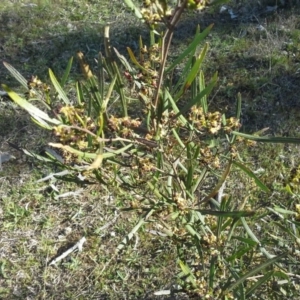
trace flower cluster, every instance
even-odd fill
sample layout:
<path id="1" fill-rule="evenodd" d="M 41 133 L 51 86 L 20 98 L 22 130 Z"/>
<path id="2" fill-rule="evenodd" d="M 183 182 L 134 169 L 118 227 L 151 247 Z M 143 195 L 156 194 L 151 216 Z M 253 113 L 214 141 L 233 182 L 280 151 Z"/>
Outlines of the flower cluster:
<path id="1" fill-rule="evenodd" d="M 201 154 L 200 161 L 203 164 L 208 165 L 212 167 L 217 169 L 220 168 L 220 162 L 219 157 L 218 155 L 213 153 L 212 149 L 208 147 L 204 147 L 206 148 L 201 148 L 200 151 Z"/>
<path id="2" fill-rule="evenodd" d="M 191 112 L 189 116 L 189 120 L 192 121 L 195 127 L 202 132 L 207 132 L 211 134 L 217 134 L 222 128 L 225 132 L 229 133 L 233 130 L 240 128 L 241 124 L 240 124 L 239 120 L 233 117 L 226 119 L 226 123 L 222 119 L 222 115 L 221 113 L 217 111 L 213 112 L 214 113 L 209 112 L 205 114 L 202 107 L 193 106 L 191 109 Z"/>
<path id="3" fill-rule="evenodd" d="M 180 193 L 176 193 L 173 198 L 173 200 L 176 204 L 178 209 L 181 211 L 183 211 L 187 209 L 187 205 L 186 200 L 184 197 L 182 197 Z"/>
<path id="4" fill-rule="evenodd" d="M 120 118 L 113 116 L 111 116 L 108 121 L 108 125 L 111 131 L 116 132 L 125 138 L 129 137 L 133 137 L 135 136 L 134 131 L 134 129 L 140 127 L 141 123 L 142 122 L 138 119 L 133 119 L 129 117 L 124 117 Z"/>
<path id="5" fill-rule="evenodd" d="M 297 168 L 293 168 L 290 173 L 290 176 L 289 181 L 293 184 L 299 184 L 300 182 L 300 170 L 299 165 Z"/>
<path id="6" fill-rule="evenodd" d="M 154 92 L 157 87 L 158 75 L 159 77 L 158 69 L 160 65 L 161 59 L 161 46 L 157 43 L 156 43 L 149 47 L 143 44 L 142 40 L 140 40 L 140 45 L 139 54 L 136 58 L 130 48 L 128 48 L 129 55 L 134 63 L 138 69 L 135 71 L 131 71 L 127 70 L 124 72 L 124 76 L 130 84 L 134 83 L 134 84 L 138 89 L 139 98 L 145 105 L 147 112 L 150 108 L 151 102 Z"/>
<path id="7" fill-rule="evenodd" d="M 150 25 L 155 25 L 162 21 L 164 17 L 165 18 L 171 16 L 171 10 L 167 5 L 166 1 L 154 0 L 144 0 L 143 3 L 143 7 L 141 11 L 144 21 Z"/>
<path id="8" fill-rule="evenodd" d="M 60 109 L 60 113 L 64 120 L 65 125 L 61 125 L 54 127 L 54 133 L 61 143 L 70 145 L 82 150 L 86 149 L 88 146 L 88 133 L 90 132 L 94 133 L 96 131 L 97 127 L 91 118 L 85 115 L 84 109 L 72 106 L 65 106 Z M 80 131 L 80 128 L 85 129 Z M 79 127 L 77 128 L 73 127 Z"/>
<path id="9" fill-rule="evenodd" d="M 50 91 L 50 86 L 44 83 L 36 76 L 31 76 L 31 77 L 27 82 L 28 91 L 27 96 L 28 98 L 32 98 L 37 96 L 37 94 L 44 95 L 48 95 Z"/>
<path id="10" fill-rule="evenodd" d="M 203 10 L 207 5 L 208 7 L 208 5 L 210 1 L 208 0 L 189 0 L 187 4 L 187 7 L 190 9 L 199 10 Z"/>

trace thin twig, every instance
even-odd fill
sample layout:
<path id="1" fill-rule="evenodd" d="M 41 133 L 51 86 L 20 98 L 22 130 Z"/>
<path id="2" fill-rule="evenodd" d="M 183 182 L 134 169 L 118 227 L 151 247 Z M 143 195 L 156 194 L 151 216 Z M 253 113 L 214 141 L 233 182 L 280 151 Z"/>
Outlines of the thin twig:
<path id="1" fill-rule="evenodd" d="M 180 6 L 179 3 L 175 9 L 175 10 L 174 14 L 170 23 L 166 24 L 167 28 L 167 29 L 162 40 L 161 59 L 161 63 L 159 72 L 158 81 L 157 87 L 155 91 L 155 95 L 153 103 L 155 104 L 153 105 L 154 109 L 156 109 L 158 104 L 159 97 L 159 93 L 162 85 L 165 67 L 168 54 L 172 39 L 175 28 L 179 21 L 181 15 L 187 4 L 188 0 L 185 0 Z"/>

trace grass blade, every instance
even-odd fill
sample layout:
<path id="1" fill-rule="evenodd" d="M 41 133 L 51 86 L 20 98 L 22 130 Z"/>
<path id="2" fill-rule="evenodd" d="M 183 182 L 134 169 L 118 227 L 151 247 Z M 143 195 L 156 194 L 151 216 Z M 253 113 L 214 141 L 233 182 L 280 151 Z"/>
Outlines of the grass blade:
<path id="1" fill-rule="evenodd" d="M 202 108 L 204 113 L 207 114 L 208 112 L 207 95 L 204 95 L 201 99 L 200 101 L 201 105 Z M 205 83 L 204 74 L 201 70 L 199 76 L 199 90 L 200 92 L 204 90 L 205 88 Z"/>
<path id="2" fill-rule="evenodd" d="M 127 50 L 131 60 L 139 69 L 147 73 L 149 73 L 149 71 L 140 64 L 137 60 L 134 54 L 130 48 L 128 47 L 127 46 Z"/>

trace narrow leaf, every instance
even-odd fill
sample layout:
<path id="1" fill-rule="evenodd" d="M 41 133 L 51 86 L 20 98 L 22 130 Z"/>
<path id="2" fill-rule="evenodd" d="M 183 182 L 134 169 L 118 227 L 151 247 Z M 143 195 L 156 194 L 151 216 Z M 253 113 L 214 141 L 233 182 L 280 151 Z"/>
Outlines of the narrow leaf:
<path id="1" fill-rule="evenodd" d="M 236 218 L 247 217 L 251 217 L 255 215 L 255 211 L 223 211 L 205 210 L 196 210 L 199 211 L 201 214 L 206 215 L 212 215 L 220 217 L 227 217 Z"/>
<path id="2" fill-rule="evenodd" d="M 241 284 L 250 277 L 256 274 L 271 265 L 277 262 L 287 255 L 284 253 L 282 254 L 270 259 L 263 263 L 259 265 L 242 276 L 239 279 L 226 289 L 227 292 L 232 290 L 234 289 Z"/>
<path id="3" fill-rule="evenodd" d="M 300 144 L 300 138 L 286 137 L 266 137 L 268 136 L 261 137 L 259 136 L 246 134 L 234 131 L 232 131 L 233 134 L 239 136 L 252 140 L 260 142 L 273 143 L 287 143 Z"/>
<path id="4" fill-rule="evenodd" d="M 201 53 L 197 59 L 192 67 L 192 68 L 189 74 L 188 75 L 182 91 L 183 92 L 190 87 L 192 83 L 195 80 L 197 73 L 198 75 L 199 69 L 208 49 L 208 43 L 206 43 Z"/>
<path id="5" fill-rule="evenodd" d="M 4 65 L 16 80 L 27 90 L 28 90 L 27 80 L 23 77 L 24 76 L 20 74 L 13 66 L 6 62 L 3 62 Z"/>
<path id="6" fill-rule="evenodd" d="M 165 72 L 168 73 L 173 69 L 179 64 L 180 64 L 182 60 L 186 58 L 191 52 L 195 51 L 196 48 L 199 44 L 209 33 L 214 25 L 215 24 L 211 24 L 201 33 L 196 34 L 195 38 L 194 39 L 190 45 L 187 48 L 173 63 L 169 68 L 167 68 Z"/>
<path id="7" fill-rule="evenodd" d="M 186 112 L 193 106 L 198 104 L 202 97 L 209 95 L 213 88 L 217 82 L 217 73 L 215 73 L 213 77 L 207 87 L 202 91 L 193 99 L 188 102 L 180 111 L 180 112 L 173 117 L 174 118 L 179 117 L 177 116 L 182 115 Z"/>
<path id="8" fill-rule="evenodd" d="M 25 99 L 22 98 L 17 94 L 11 90 L 7 86 L 3 84 L 2 86 L 12 100 L 18 105 L 27 111 L 33 118 L 38 119 L 36 120 L 42 119 L 56 125 L 62 124 L 61 123 L 59 120 L 55 119 L 51 119 L 47 114 L 36 107 L 29 102 Z"/>
<path id="9" fill-rule="evenodd" d="M 118 52 L 116 48 L 113 48 L 117 56 L 120 60 L 123 65 L 124 65 L 125 69 L 129 71 L 129 72 L 133 72 L 133 70 L 126 58 Z"/>
<path id="10" fill-rule="evenodd" d="M 201 99 L 200 103 L 204 113 L 207 114 L 208 112 L 207 95 L 204 95 Z M 200 92 L 205 89 L 205 83 L 204 74 L 201 70 L 200 72 L 199 77 L 199 90 Z"/>
<path id="11" fill-rule="evenodd" d="M 287 214 L 297 215 L 298 214 L 294 211 L 287 210 L 279 207 L 277 205 L 276 207 L 275 205 L 274 210 L 280 213 Z"/>
<path id="12" fill-rule="evenodd" d="M 65 71 L 61 80 L 61 86 L 64 87 L 66 83 L 70 73 L 73 61 L 73 57 L 71 57 L 68 62 L 67 67 Z"/>
<path id="13" fill-rule="evenodd" d="M 188 276 L 188 280 L 190 281 L 194 288 L 195 287 L 197 286 L 197 284 L 193 275 L 190 269 L 187 265 L 182 262 L 184 261 L 179 260 L 179 265 L 183 273 L 187 276 Z"/>
<path id="14" fill-rule="evenodd" d="M 69 105 L 70 103 L 70 102 L 61 86 L 55 76 L 51 69 L 49 69 L 49 75 L 52 83 L 55 88 L 56 92 L 57 92 L 60 99 L 63 100 L 66 105 Z"/>
<path id="15" fill-rule="evenodd" d="M 116 252 L 120 252 L 129 242 L 137 231 L 145 224 L 147 219 L 153 214 L 155 210 L 151 210 L 144 214 L 141 218 L 137 224 L 127 235 L 121 242 L 117 247 Z"/>
<path id="16" fill-rule="evenodd" d="M 269 190 L 258 178 L 252 171 L 242 164 L 238 162 L 234 161 L 233 160 L 233 164 L 237 166 L 243 171 L 251 178 L 254 179 L 255 182 L 257 186 L 261 188 L 261 190 L 266 191 L 264 192 L 269 192 Z"/>
<path id="17" fill-rule="evenodd" d="M 182 115 L 181 115 L 179 110 L 172 96 L 166 88 L 165 92 L 168 100 L 174 112 L 177 113 L 179 121 L 180 120 L 185 126 L 188 122 L 187 119 Z"/>
<path id="18" fill-rule="evenodd" d="M 259 245 L 261 245 L 260 241 L 258 239 L 248 225 L 244 217 L 240 218 L 240 219 L 247 233 L 253 240 L 254 241 Z M 262 253 L 268 258 L 272 258 L 275 256 L 271 254 L 265 249 L 266 248 L 260 246 L 259 248 Z"/>
<path id="19" fill-rule="evenodd" d="M 266 282 L 273 276 L 274 272 L 275 271 L 271 271 L 267 273 L 254 284 L 246 291 L 246 296 L 250 297 L 250 295 L 254 295 L 253 294 L 260 286 Z"/>
<path id="20" fill-rule="evenodd" d="M 77 98 L 78 104 L 81 105 L 84 103 L 84 97 L 82 88 L 80 82 L 76 82 L 76 86 Z M 89 115 L 90 117 L 90 114 Z"/>
<path id="21" fill-rule="evenodd" d="M 129 9 L 133 11 L 137 18 L 142 19 L 143 17 L 140 11 L 134 4 L 131 0 L 124 0 L 125 4 L 127 5 Z"/>
<path id="22" fill-rule="evenodd" d="M 127 48 L 128 53 L 130 57 L 130 58 L 135 65 L 140 69 L 147 73 L 148 73 L 150 72 L 146 69 L 141 65 L 140 65 L 131 49 L 128 46 Z"/>
<path id="23" fill-rule="evenodd" d="M 85 158 L 90 159 L 96 159 L 98 155 L 97 153 L 93 153 L 85 152 L 80 151 L 67 145 L 65 145 L 58 143 L 49 143 L 49 145 L 55 148 L 60 148 L 65 150 L 73 154 L 74 154 L 83 159 Z M 103 153 L 102 156 L 103 159 L 114 157 L 116 155 L 124 152 L 129 149 L 132 145 L 133 144 L 130 144 L 126 146 L 115 151 L 107 152 Z"/>

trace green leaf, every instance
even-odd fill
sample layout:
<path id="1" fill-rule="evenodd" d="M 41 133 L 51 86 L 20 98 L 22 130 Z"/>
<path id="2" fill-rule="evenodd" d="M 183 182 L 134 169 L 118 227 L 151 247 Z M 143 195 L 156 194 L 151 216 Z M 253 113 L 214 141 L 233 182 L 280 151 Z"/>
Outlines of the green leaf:
<path id="1" fill-rule="evenodd" d="M 201 214 L 206 215 L 212 215 L 220 217 L 241 218 L 244 217 L 250 217 L 255 215 L 255 212 L 253 211 L 223 211 L 205 210 L 196 210 L 199 211 Z"/>
<path id="2" fill-rule="evenodd" d="M 84 103 L 84 97 L 82 87 L 80 82 L 76 82 L 76 86 L 77 98 L 78 104 L 81 105 Z M 90 115 L 91 114 L 87 115 L 90 116 Z"/>
<path id="3" fill-rule="evenodd" d="M 274 272 L 275 271 L 271 271 L 267 273 L 254 284 L 246 291 L 246 296 L 249 297 L 263 284 L 266 282 L 273 276 Z"/>
<path id="4" fill-rule="evenodd" d="M 137 60 L 134 54 L 130 48 L 128 47 L 127 46 L 127 50 L 131 60 L 139 69 L 144 71 L 144 72 L 148 73 L 150 72 L 141 65 L 140 64 Z"/>
<path id="5" fill-rule="evenodd" d="M 176 85 L 171 84 L 170 89 L 171 90 L 173 95 L 175 95 L 175 92 L 178 91 L 180 86 L 183 85 L 188 74 L 190 69 L 191 69 L 191 66 L 194 56 L 190 56 L 187 61 L 183 69 L 181 70 L 179 78 L 177 81 Z"/>
<path id="6" fill-rule="evenodd" d="M 179 110 L 172 96 L 166 88 L 165 90 L 166 96 L 174 112 L 177 113 L 179 121 L 180 120 L 185 126 L 188 122 L 187 119 L 182 115 L 181 115 Z"/>
<path id="7" fill-rule="evenodd" d="M 98 88 L 97 83 L 94 76 L 88 78 L 87 83 L 88 92 L 90 96 L 89 99 L 89 106 L 91 109 L 92 105 L 97 114 L 101 109 L 103 103 L 103 99 L 101 94 Z"/>
<path id="8" fill-rule="evenodd" d="M 200 176 L 199 174 L 198 177 L 196 181 L 192 190 L 193 193 L 195 193 L 195 192 L 199 187 L 199 186 L 206 177 L 208 173 L 207 170 L 208 169 L 204 167 L 201 172 L 201 174 L 199 169 Z"/>
<path id="9" fill-rule="evenodd" d="M 188 223 L 185 227 L 187 231 L 191 234 L 192 237 L 193 235 L 193 238 L 198 238 L 196 239 L 201 240 L 201 235 L 189 224 Z"/>
<path id="10" fill-rule="evenodd" d="M 252 140 L 260 142 L 273 143 L 287 143 L 300 144 L 300 138 L 286 137 L 266 137 L 268 136 L 261 137 L 259 136 L 246 134 L 234 131 L 232 131 L 232 134 L 246 138 Z"/>
<path id="11" fill-rule="evenodd" d="M 16 80 L 27 90 L 29 90 L 28 86 L 27 81 L 15 68 L 8 63 L 7 62 L 3 62 L 4 65 Z"/>
<path id="12" fill-rule="evenodd" d="M 208 86 L 198 94 L 195 98 L 191 100 L 181 109 L 179 113 L 178 113 L 172 118 L 176 118 L 188 111 L 192 106 L 196 105 L 200 102 L 203 97 L 209 95 L 213 88 L 217 82 L 217 77 L 218 79 L 217 73 L 215 73 Z"/>
<path id="13" fill-rule="evenodd" d="M 127 100 L 125 96 L 124 89 L 123 77 L 117 64 L 113 58 L 110 50 L 111 48 L 108 38 L 106 40 L 106 46 L 105 46 L 108 57 L 104 59 L 102 57 L 100 65 L 105 68 L 109 75 L 111 81 L 116 76 L 117 76 L 116 83 L 114 88 L 120 96 L 121 104 L 123 111 L 123 117 L 125 117 L 128 115 L 127 108 Z M 128 51 L 133 60 L 135 60 L 138 65 L 139 65 L 132 51 L 128 48 Z M 104 94 L 102 89 L 102 91 L 100 91 L 102 95 Z M 100 57 L 101 59 L 101 54 Z"/>
<path id="14" fill-rule="evenodd" d="M 294 211 L 287 210 L 279 207 L 277 206 L 275 206 L 274 209 L 275 211 L 280 213 L 287 214 L 297 215 L 298 214 Z"/>
<path id="15" fill-rule="evenodd" d="M 216 256 L 212 256 L 210 261 L 209 278 L 209 288 L 212 290 L 214 286 L 214 279 L 216 272 L 216 267 L 218 259 L 218 257 Z"/>
<path id="16" fill-rule="evenodd" d="M 266 250 L 266 249 L 262 247 L 260 242 L 255 235 L 248 225 L 244 217 L 240 218 L 240 219 L 247 233 L 253 240 L 254 241 L 260 246 L 259 248 L 262 253 L 268 258 L 272 258 L 275 256 L 271 254 Z"/>
<path id="17" fill-rule="evenodd" d="M 39 155 L 31 151 L 29 151 L 25 149 L 21 149 L 25 154 L 29 156 L 34 158 L 35 159 L 42 161 L 46 163 L 49 163 L 58 162 L 56 158 L 55 162 L 53 159 L 49 158 L 48 158 L 44 156 Z"/>
<path id="18" fill-rule="evenodd" d="M 215 24 L 211 24 L 201 33 L 197 33 L 195 36 L 194 40 L 192 42 L 182 54 L 176 59 L 175 60 L 171 66 L 167 68 L 165 72 L 166 74 L 168 73 L 184 60 L 190 53 L 194 53 L 196 48 L 199 44 L 209 33 L 214 25 Z"/>
<path id="19" fill-rule="evenodd" d="M 208 112 L 207 95 L 205 95 L 201 98 L 200 103 L 204 113 L 207 114 Z M 200 72 L 199 77 L 199 90 L 200 92 L 205 89 L 205 83 L 204 74 L 201 70 Z"/>
<path id="20" fill-rule="evenodd" d="M 102 112 L 106 112 L 107 107 L 108 103 L 111 98 L 112 93 L 117 79 L 117 74 L 116 74 L 110 84 L 108 89 L 107 94 L 102 104 L 101 110 Z"/>
<path id="21" fill-rule="evenodd" d="M 253 247 L 246 246 L 248 247 L 242 247 L 241 249 L 237 250 L 235 250 L 233 254 L 229 256 L 226 260 L 229 262 L 236 261 L 234 260 L 242 258 L 246 253 L 247 253 L 253 250 Z"/>
<path id="22" fill-rule="evenodd" d="M 184 150 L 185 146 L 183 142 L 180 137 L 176 131 L 176 129 L 174 128 L 172 128 L 172 132 L 174 136 L 178 143 L 181 147 L 182 148 L 183 148 Z"/>
<path id="23" fill-rule="evenodd" d="M 190 281 L 194 288 L 198 287 L 197 286 L 197 284 L 195 278 L 190 269 L 183 261 L 179 260 L 178 262 L 181 269 L 185 276 L 187 276 L 187 281 Z"/>
<path id="24" fill-rule="evenodd" d="M 69 105 L 70 103 L 70 102 L 61 86 L 55 76 L 51 69 L 49 69 L 49 75 L 52 83 L 55 88 L 56 92 L 57 92 L 60 99 L 63 100 L 66 105 Z"/>
<path id="25" fill-rule="evenodd" d="M 240 237 L 241 236 L 233 236 L 232 239 L 235 239 L 247 244 L 251 246 L 256 246 L 257 244 L 258 243 L 252 240 L 252 239 Z"/>
<path id="26" fill-rule="evenodd" d="M 128 61 L 125 57 L 126 56 L 121 55 L 117 50 L 116 48 L 113 48 L 117 56 L 121 62 L 124 66 L 126 70 L 130 71 L 128 72 L 132 72 L 134 71 L 130 65 Z"/>
<path id="27" fill-rule="evenodd" d="M 94 159 L 96 158 L 98 154 L 96 153 L 83 152 L 67 145 L 65 145 L 58 143 L 49 143 L 49 145 L 55 148 L 60 148 L 66 150 L 66 151 L 76 155 L 80 158 L 83 159 Z M 114 150 L 103 153 L 102 156 L 103 159 L 110 158 L 122 153 L 129 149 L 129 148 L 133 146 L 134 145 L 130 144 L 126 146 L 117 150 Z"/>
<path id="28" fill-rule="evenodd" d="M 68 62 L 67 67 L 65 71 L 61 80 L 61 87 L 65 87 L 64 86 L 66 83 L 70 73 L 73 61 L 73 57 L 71 57 Z"/>
<path id="29" fill-rule="evenodd" d="M 47 114 L 36 107 L 26 100 L 27 99 L 22 98 L 17 94 L 10 89 L 10 88 L 3 84 L 2 86 L 12 100 L 19 106 L 26 110 L 33 118 L 37 120 L 37 122 L 41 119 L 50 123 L 57 125 L 61 124 L 60 120 L 50 118 Z M 42 124 L 43 127 L 46 124 Z"/>
<path id="30" fill-rule="evenodd" d="M 237 97 L 236 112 L 236 118 L 239 119 L 240 119 L 241 113 L 241 104 L 242 100 L 241 97 L 241 93 L 238 93 Z"/>
<path id="31" fill-rule="evenodd" d="M 140 19 L 144 18 L 143 17 L 140 11 L 134 4 L 131 0 L 124 0 L 125 4 L 127 5 L 129 9 L 133 11 L 137 18 L 138 17 Z"/>
<path id="32" fill-rule="evenodd" d="M 51 126 L 42 119 L 39 117 L 35 115 L 35 117 L 31 117 L 31 120 L 35 123 L 40 127 L 44 129 L 51 130 L 53 129 L 53 126 Z"/>
<path id="33" fill-rule="evenodd" d="M 201 64 L 202 63 L 208 49 L 208 43 L 206 43 L 201 53 L 194 63 L 190 71 L 180 92 L 175 97 L 176 100 L 180 98 L 183 93 L 190 87 L 192 83 L 195 79 L 199 71 Z"/>
<path id="34" fill-rule="evenodd" d="M 230 291 L 233 290 L 241 284 L 250 277 L 260 272 L 269 266 L 277 262 L 287 255 L 284 253 L 282 254 L 270 259 L 254 268 L 242 276 L 226 289 L 225 294 Z"/>
<path id="35" fill-rule="evenodd" d="M 285 273 L 281 271 L 275 271 L 273 274 L 274 277 L 280 277 L 278 278 L 284 279 L 289 281 L 290 279 L 290 277 Z"/>
<path id="36" fill-rule="evenodd" d="M 264 192 L 269 192 L 269 190 L 258 178 L 252 171 L 242 164 L 238 162 L 234 161 L 233 160 L 233 164 L 237 166 L 243 171 L 251 178 L 254 179 L 255 182 L 257 186 L 261 188 L 261 190 L 266 191 Z"/>
<path id="37" fill-rule="evenodd" d="M 116 248 L 116 252 L 120 252 L 128 243 L 132 238 L 137 231 L 145 224 L 147 220 L 155 211 L 156 210 L 152 210 L 154 209 L 150 210 L 142 216 L 136 225 L 127 235 Z"/>
<path id="38" fill-rule="evenodd" d="M 101 95 L 101 99 L 104 99 L 104 89 L 105 83 L 104 76 L 105 78 L 104 71 L 104 58 L 100 51 L 99 53 L 98 64 L 99 72 L 98 81 L 99 87 L 99 91 Z"/>

